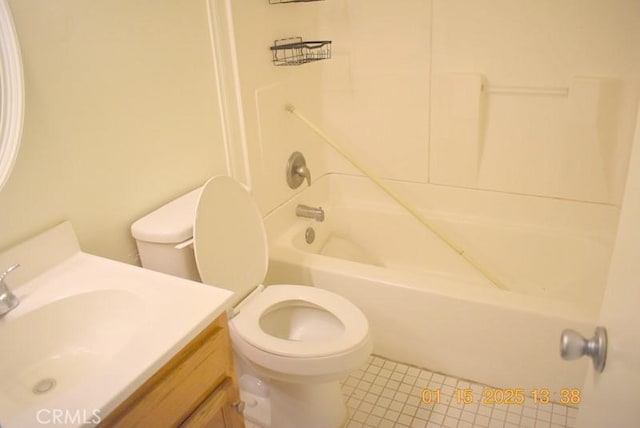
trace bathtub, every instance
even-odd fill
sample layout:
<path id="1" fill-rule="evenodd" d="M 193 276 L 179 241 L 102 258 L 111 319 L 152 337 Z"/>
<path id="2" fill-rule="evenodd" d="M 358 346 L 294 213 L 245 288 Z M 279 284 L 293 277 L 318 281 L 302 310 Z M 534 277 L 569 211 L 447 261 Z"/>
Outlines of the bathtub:
<path id="1" fill-rule="evenodd" d="M 412 183 L 391 183 L 397 191 L 416 206 L 440 230 L 507 286 L 508 290 L 499 289 L 363 177 L 328 174 L 264 217 L 269 240 L 270 264 L 265 284 L 294 283 L 315 286 L 338 293 L 355 303 L 368 318 L 374 343 L 374 353 L 397 361 L 503 388 L 548 389 L 556 399 L 561 388 L 581 388 L 589 361 L 585 359 L 569 363 L 559 357 L 559 337 L 563 328 L 572 328 L 590 337 L 594 330 L 604 289 L 619 211 L 614 206 Z M 294 216 L 297 203 L 323 207 L 326 215 L 323 222 Z M 310 233 L 314 235 L 312 243 L 306 241 Z"/>

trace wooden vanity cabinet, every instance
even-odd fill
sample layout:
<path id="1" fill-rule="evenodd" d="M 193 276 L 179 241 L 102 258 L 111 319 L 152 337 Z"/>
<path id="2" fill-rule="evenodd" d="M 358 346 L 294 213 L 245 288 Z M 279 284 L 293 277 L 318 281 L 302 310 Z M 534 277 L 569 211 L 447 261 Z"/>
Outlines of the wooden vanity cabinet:
<path id="1" fill-rule="evenodd" d="M 216 427 L 244 427 L 244 420 L 237 407 L 241 404 L 234 369 L 226 314 L 223 314 L 211 324 L 102 421 L 99 427 Z"/>

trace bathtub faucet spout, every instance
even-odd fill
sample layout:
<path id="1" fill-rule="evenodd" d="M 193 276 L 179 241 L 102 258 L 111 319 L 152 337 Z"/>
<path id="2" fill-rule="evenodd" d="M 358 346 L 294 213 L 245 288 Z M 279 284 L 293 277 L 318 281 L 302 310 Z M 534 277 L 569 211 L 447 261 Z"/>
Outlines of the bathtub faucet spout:
<path id="1" fill-rule="evenodd" d="M 296 216 L 301 217 L 310 218 L 320 222 L 324 221 L 325 215 L 324 211 L 321 206 L 317 208 L 301 204 L 296 206 Z"/>

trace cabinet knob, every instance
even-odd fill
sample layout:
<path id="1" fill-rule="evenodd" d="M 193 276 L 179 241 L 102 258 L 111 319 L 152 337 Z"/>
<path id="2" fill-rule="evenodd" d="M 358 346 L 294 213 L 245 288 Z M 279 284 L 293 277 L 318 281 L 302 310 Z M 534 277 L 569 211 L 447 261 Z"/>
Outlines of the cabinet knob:
<path id="1" fill-rule="evenodd" d="M 243 412 L 245 408 L 245 402 L 241 400 L 235 401 L 237 402 L 232 403 L 232 407 L 239 413 L 243 413 Z"/>

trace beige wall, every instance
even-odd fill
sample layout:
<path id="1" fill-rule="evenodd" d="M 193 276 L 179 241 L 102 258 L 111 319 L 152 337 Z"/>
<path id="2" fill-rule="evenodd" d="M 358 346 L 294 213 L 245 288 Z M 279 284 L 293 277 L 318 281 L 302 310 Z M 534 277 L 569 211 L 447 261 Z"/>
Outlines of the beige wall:
<path id="1" fill-rule="evenodd" d="M 227 172 L 225 149 L 223 144 L 205 0 L 11 0 L 11 6 L 22 49 L 26 86 L 26 108 L 23 141 L 17 164 L 6 186 L 0 193 L 0 251 L 65 219 L 71 219 L 84 251 L 132 263 L 136 263 L 136 249 L 129 233 L 131 222 L 179 194 L 200 185 L 210 175 Z"/>

